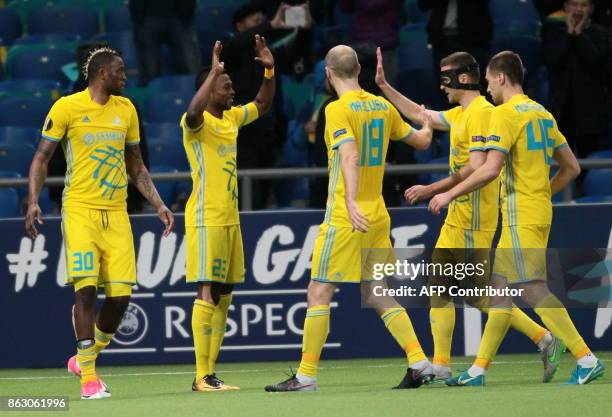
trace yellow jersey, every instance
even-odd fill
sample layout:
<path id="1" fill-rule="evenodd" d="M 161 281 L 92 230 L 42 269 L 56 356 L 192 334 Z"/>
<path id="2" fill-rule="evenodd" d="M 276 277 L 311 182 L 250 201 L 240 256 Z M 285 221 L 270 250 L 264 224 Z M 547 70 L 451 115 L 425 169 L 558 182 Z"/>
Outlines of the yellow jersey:
<path id="1" fill-rule="evenodd" d="M 451 175 L 469 163 L 470 152 L 477 151 L 484 151 L 485 144 L 488 133 L 490 118 L 494 106 L 482 96 L 478 96 L 465 108 L 458 106 L 440 113 L 441 118 L 450 128 L 450 153 L 449 162 Z M 448 209 L 445 223 L 460 228 L 472 230 L 495 231 L 498 223 L 499 201 L 499 178 L 482 188 L 452 201 Z"/>
<path id="2" fill-rule="evenodd" d="M 503 225 L 508 226 L 533 224 L 538 225 L 551 225 L 552 215 L 550 179 L 550 167 L 555 151 L 567 145 L 566 139 L 560 131 L 554 118 L 545 108 L 525 95 L 517 93 L 508 102 L 496 107 L 491 116 L 490 134 L 485 145 L 485 150 L 496 150 L 506 154 L 505 164 L 501 177 L 501 192 Z"/>
<path id="3" fill-rule="evenodd" d="M 235 225 L 240 223 L 238 209 L 237 154 L 237 143 L 238 129 L 258 119 L 258 110 L 254 103 L 250 103 L 244 106 L 234 107 L 224 112 L 221 119 L 217 118 L 205 111 L 203 125 L 191 130 L 185 123 L 186 113 L 182 118 L 180 124 L 183 130 L 183 143 L 190 167 L 193 187 L 185 209 L 185 226 L 190 227 Z"/>
<path id="4" fill-rule="evenodd" d="M 348 213 L 345 202 L 345 189 L 340 164 L 339 145 L 354 140 L 360 155 L 359 184 L 357 196 L 357 203 L 371 225 L 385 220 L 389 217 L 382 195 L 382 184 L 386 156 L 389 140 L 399 140 L 408 137 L 412 132 L 411 126 L 403 121 L 397 110 L 386 100 L 362 90 L 346 92 L 337 100 L 328 104 L 325 110 L 326 123 L 324 136 L 328 152 L 328 161 L 329 183 L 327 205 L 324 223 L 340 227 L 351 227 Z"/>
<path id="5" fill-rule="evenodd" d="M 107 103 L 103 105 L 93 102 L 87 88 L 82 91 L 59 99 L 52 107 L 45 121 L 42 131 L 42 138 L 49 141 L 61 143 L 67 164 L 62 202 L 64 207 L 82 207 L 109 210 L 126 210 L 126 204 L 128 180 L 125 163 L 125 146 L 138 145 L 140 141 L 138 116 L 134 107 L 128 98 L 111 95 Z"/>

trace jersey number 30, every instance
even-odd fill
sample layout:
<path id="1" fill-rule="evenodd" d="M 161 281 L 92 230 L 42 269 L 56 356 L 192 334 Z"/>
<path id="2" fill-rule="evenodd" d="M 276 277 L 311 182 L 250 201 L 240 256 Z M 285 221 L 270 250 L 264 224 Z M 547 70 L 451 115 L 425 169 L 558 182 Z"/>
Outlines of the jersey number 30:
<path id="1" fill-rule="evenodd" d="M 383 163 L 383 147 L 384 123 L 384 119 L 377 118 L 363 124 L 362 133 L 362 138 L 360 158 L 360 166 L 365 167 L 369 166 L 370 167 L 381 166 Z"/>

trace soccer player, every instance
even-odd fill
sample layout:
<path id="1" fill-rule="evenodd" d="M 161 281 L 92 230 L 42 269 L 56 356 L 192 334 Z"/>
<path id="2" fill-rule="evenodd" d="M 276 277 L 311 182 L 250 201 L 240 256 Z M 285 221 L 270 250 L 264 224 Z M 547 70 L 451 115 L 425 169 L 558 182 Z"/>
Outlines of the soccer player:
<path id="1" fill-rule="evenodd" d="M 476 60 L 467 52 L 456 52 L 441 60 L 441 88 L 447 95 L 450 104 L 459 104 L 448 111 L 427 110 L 433 122 L 432 126 L 436 129 L 450 132 L 450 176 L 429 185 L 415 185 L 405 191 L 405 198 L 411 205 L 450 189 L 468 176 L 484 163 L 486 156 L 484 149 L 491 114 L 494 107 L 480 93 L 480 71 Z M 435 247 L 434 256 L 436 262 L 465 262 L 465 248 L 472 249 L 472 260 L 489 255 L 483 248 L 491 248 L 498 222 L 499 178 L 496 178 L 483 188 L 452 201 Z M 451 296 L 439 296 L 431 301 L 430 318 L 434 347 L 433 365 L 436 379 L 445 380 L 451 377 L 450 365 L 452 338 L 455 322 L 455 310 Z M 561 342 L 546 329 L 536 323 L 520 309 L 516 308 L 512 310 L 511 326 L 528 337 L 541 349 L 544 368 L 543 382 L 549 382 L 558 368 L 562 349 Z M 380 50 L 377 50 L 378 63 L 376 81 L 382 92 L 405 116 L 412 120 L 419 118 L 420 106 L 391 87 L 386 80 Z M 484 297 L 479 300 L 469 300 L 484 312 L 488 312 Z M 482 286 L 483 280 L 478 280 L 477 285 Z M 484 280 L 488 280 L 488 272 Z"/>
<path id="2" fill-rule="evenodd" d="M 126 79 L 123 61 L 117 51 L 105 47 L 92 50 L 83 70 L 89 85 L 85 90 L 59 99 L 52 107 L 43 126 L 42 137 L 30 167 L 28 207 L 25 221 L 27 234 L 34 239 L 38 234 L 35 222 L 42 223 L 42 216 L 38 201 L 47 173 L 48 164 L 57 146 L 61 143 L 67 163 L 62 212 L 62 232 L 66 255 L 67 283 L 73 285 L 75 290 L 74 321 L 77 343 L 77 354 L 68 360 L 68 370 L 81 378 L 81 399 L 94 399 L 110 397 L 110 391 L 97 375 L 95 367 L 97 356 L 110 342 L 120 322 L 131 297 L 132 285 L 136 284 L 136 269 L 134 243 L 126 207 L 128 174 L 138 189 L 152 205 L 165 226 L 164 237 L 172 231 L 174 223 L 173 215 L 160 198 L 142 159 L 139 144 L 139 124 L 135 108 L 129 100 L 120 96 Z M 106 298 L 96 318 L 97 287 L 104 287 Z"/>
<path id="3" fill-rule="evenodd" d="M 326 107 L 325 139 L 329 158 L 329 190 L 325 217 L 314 247 L 311 279 L 308 289 L 308 306 L 305 319 L 301 362 L 297 373 L 281 383 L 266 386 L 265 391 L 311 391 L 317 388 L 317 369 L 320 357 L 329 329 L 331 300 L 336 287 L 342 283 L 361 283 L 362 290 L 368 287 L 368 277 L 378 252 L 369 248 L 382 248 L 386 254 L 392 248 L 390 238 L 390 219 L 382 195 L 382 185 L 386 153 L 390 140 L 401 140 L 417 149 L 426 149 L 431 143 L 431 121 L 426 119 L 421 130 L 415 130 L 402 120 L 397 110 L 384 98 L 375 96 L 361 89 L 358 82 L 360 67 L 355 50 L 341 44 L 331 49 L 326 56 L 326 77 L 339 98 Z M 384 307 L 374 306 L 384 323 L 406 354 L 409 366 L 408 372 L 398 388 L 415 388 L 432 379 L 432 367 L 424 354 L 407 313 L 396 303 Z"/>
<path id="4" fill-rule="evenodd" d="M 589 349 L 573 324 L 564 306 L 548 289 L 546 282 L 546 262 L 544 251 L 547 246 L 552 216 L 551 196 L 565 188 L 580 173 L 580 167 L 552 115 L 542 106 L 525 95 L 522 88 L 524 75 L 522 62 L 518 54 L 506 50 L 495 55 L 488 64 L 486 76 L 489 92 L 497 106 L 491 115 L 490 132 L 484 148 L 487 152 L 486 161 L 467 178 L 447 192 L 436 195 L 430 202 L 429 208 L 435 215 L 451 201 L 483 187 L 503 172 L 501 180 L 502 214 L 503 224 L 493 271 L 496 286 L 514 285 L 524 290 L 523 299 L 533 307 L 544 323 L 553 333 L 562 339 L 578 362 L 569 380 L 569 384 L 586 384 L 603 375 L 604 366 Z M 505 335 L 512 317 L 510 297 L 498 297 L 496 308 L 500 314 L 489 314 L 476 362 L 466 371 L 446 381 L 450 386 L 484 385 L 484 373 Z M 559 171 L 549 180 L 550 165 L 553 159 L 559 163 Z"/>
<path id="5" fill-rule="evenodd" d="M 187 203 L 185 216 L 187 247 L 187 268 L 186 279 L 188 283 L 197 283 L 197 294 L 192 311 L 192 325 L 196 362 L 196 375 L 191 390 L 204 392 L 240 389 L 223 383 L 215 374 L 215 364 L 223 340 L 228 312 L 231 303 L 233 285 L 244 282 L 244 258 L 238 208 L 237 163 L 237 138 L 239 129 L 255 120 L 270 109 L 275 92 L 274 59 L 263 37 L 255 35 L 255 60 L 264 67 L 264 75 L 261 86 L 254 100 L 243 106 L 233 106 L 234 92 L 231 79 L 224 71 L 224 63 L 219 61 L 222 46 L 219 40 L 214 44 L 211 67 L 200 72 L 196 79 L 196 92 L 180 122 L 183 129 L 183 143 L 191 169 L 193 185 L 192 193 Z"/>

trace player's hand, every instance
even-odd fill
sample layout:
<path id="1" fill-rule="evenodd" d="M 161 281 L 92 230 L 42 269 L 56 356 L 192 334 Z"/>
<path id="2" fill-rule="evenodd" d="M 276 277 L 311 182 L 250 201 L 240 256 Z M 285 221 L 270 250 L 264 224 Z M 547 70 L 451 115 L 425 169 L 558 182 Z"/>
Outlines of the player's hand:
<path id="1" fill-rule="evenodd" d="M 271 52 L 266 43 L 265 38 L 257 34 L 255 36 L 255 50 L 256 54 L 255 61 L 259 63 L 263 66 L 268 69 L 272 69 L 274 66 L 274 58 Z"/>
<path id="2" fill-rule="evenodd" d="M 163 235 L 166 238 L 172 231 L 174 227 L 174 216 L 172 212 L 163 204 L 157 211 L 158 216 L 164 225 L 165 229 Z"/>
<path id="3" fill-rule="evenodd" d="M 576 22 L 573 15 L 569 14 L 567 14 L 566 19 L 566 26 L 568 34 L 574 34 L 576 25 Z"/>
<path id="4" fill-rule="evenodd" d="M 364 233 L 368 231 L 369 225 L 367 218 L 364 216 L 355 200 L 347 200 L 346 203 L 347 209 L 349 213 L 349 218 L 354 231 L 356 230 Z"/>
<path id="5" fill-rule="evenodd" d="M 25 227 L 27 235 L 34 240 L 38 235 L 38 231 L 35 224 L 35 220 L 39 224 L 43 223 L 42 215 L 42 211 L 37 203 L 28 204 L 28 207 L 25 219 Z"/>
<path id="6" fill-rule="evenodd" d="M 412 205 L 420 201 L 427 200 L 430 196 L 430 192 L 428 186 L 420 185 L 415 185 L 405 190 L 404 195 L 405 200 Z"/>
<path id="7" fill-rule="evenodd" d="M 220 61 L 220 57 L 222 49 L 222 44 L 220 41 L 216 41 L 214 46 L 213 48 L 211 64 L 211 69 L 218 74 L 220 74 L 224 72 L 224 63 Z"/>
<path id="8" fill-rule="evenodd" d="M 305 3 L 300 6 L 303 7 L 305 11 L 305 24 L 301 27 L 304 29 L 309 29 L 313 26 L 314 22 L 314 20 L 311 13 L 310 12 L 310 5 L 309 1 L 306 1 Z"/>
<path id="9" fill-rule="evenodd" d="M 380 47 L 377 47 L 376 52 L 377 59 L 377 63 L 375 79 L 376 84 L 380 87 L 388 84 L 385 76 L 383 62 L 382 52 Z"/>
<path id="10" fill-rule="evenodd" d="M 450 203 L 452 199 L 448 193 L 442 193 L 433 197 L 430 201 L 428 209 L 431 213 L 435 215 L 439 215 L 441 210 L 445 207 Z"/>
<path id="11" fill-rule="evenodd" d="M 580 35 L 588 24 L 590 20 L 587 14 L 585 12 L 582 17 L 580 21 L 577 21 L 574 28 L 574 32 L 576 35 Z"/>
<path id="12" fill-rule="evenodd" d="M 285 12 L 290 6 L 283 2 L 279 6 L 274 17 L 270 22 L 272 29 L 287 29 L 291 28 L 285 23 Z"/>
<path id="13" fill-rule="evenodd" d="M 420 108 L 419 116 L 420 122 L 422 126 L 422 131 L 423 129 L 425 130 L 432 131 L 432 129 L 433 121 L 430 113 L 429 113 L 424 105 L 421 105 Z"/>

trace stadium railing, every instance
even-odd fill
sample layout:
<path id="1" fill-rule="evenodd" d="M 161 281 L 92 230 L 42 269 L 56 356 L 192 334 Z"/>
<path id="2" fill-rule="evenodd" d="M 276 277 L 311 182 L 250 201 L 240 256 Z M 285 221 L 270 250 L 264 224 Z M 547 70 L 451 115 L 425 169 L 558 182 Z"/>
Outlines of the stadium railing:
<path id="1" fill-rule="evenodd" d="M 323 177 L 328 175 L 327 167 L 304 167 L 302 168 L 243 169 L 239 171 L 238 176 L 241 182 L 240 187 L 242 210 L 252 210 L 252 204 L 253 180 L 271 180 L 310 177 Z M 434 164 L 388 165 L 385 169 L 385 175 L 391 176 L 447 172 L 449 168 L 447 164 Z M 605 159 L 580 159 L 579 164 L 583 170 L 589 169 L 612 168 L 612 158 Z M 160 181 L 168 181 L 187 180 L 191 178 L 189 172 L 178 172 L 174 173 L 151 173 L 153 180 Z M 23 187 L 28 185 L 28 178 L 0 178 L 0 187 Z M 44 185 L 63 185 L 64 177 L 56 176 L 47 178 Z M 573 200 L 572 189 L 571 185 L 563 191 L 563 201 L 569 201 Z M 552 166 L 559 166 L 555 161 Z"/>

